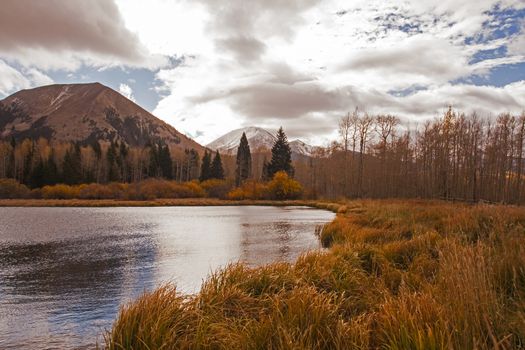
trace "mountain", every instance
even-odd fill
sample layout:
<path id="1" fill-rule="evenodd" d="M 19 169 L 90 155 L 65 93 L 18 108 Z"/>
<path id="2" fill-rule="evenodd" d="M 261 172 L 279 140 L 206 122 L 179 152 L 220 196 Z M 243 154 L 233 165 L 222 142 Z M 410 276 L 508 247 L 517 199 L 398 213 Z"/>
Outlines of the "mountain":
<path id="1" fill-rule="evenodd" d="M 234 130 L 229 132 L 210 143 L 205 147 L 215 150 L 219 150 L 220 153 L 226 154 L 235 155 L 243 132 L 245 133 L 252 153 L 263 149 L 270 150 L 276 140 L 275 135 L 262 128 L 252 126 Z M 294 140 L 289 143 L 293 156 L 310 156 L 312 151 L 313 147 L 299 140 Z"/>
<path id="2" fill-rule="evenodd" d="M 38 87 L 33 89 L 22 90 L 9 96 L 0 102 L 0 138 L 7 139 L 39 138 L 43 137 L 51 140 L 62 141 L 77 141 L 85 144 L 95 141 L 123 141 L 132 146 L 143 146 L 150 141 L 155 142 L 162 141 L 171 145 L 176 145 L 182 148 L 192 148 L 201 151 L 203 147 L 114 90 L 99 83 L 87 84 L 61 84 Z"/>

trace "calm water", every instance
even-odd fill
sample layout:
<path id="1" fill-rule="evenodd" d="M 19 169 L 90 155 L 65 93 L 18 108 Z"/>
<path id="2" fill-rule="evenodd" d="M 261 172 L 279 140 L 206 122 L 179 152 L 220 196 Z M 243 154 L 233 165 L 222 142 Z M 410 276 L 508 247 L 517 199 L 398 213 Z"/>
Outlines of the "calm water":
<path id="1" fill-rule="evenodd" d="M 189 293 L 197 292 L 202 281 L 210 271 L 233 261 L 243 261 L 253 266 L 279 260 L 292 261 L 302 252 L 320 247 L 314 232 L 316 226 L 330 221 L 335 214 L 325 211 L 301 207 L 246 207 L 85 208 L 0 208 L 0 349 L 37 349 L 92 348 L 104 330 L 110 328 L 120 305 L 166 281 L 174 281 L 180 290 Z"/>

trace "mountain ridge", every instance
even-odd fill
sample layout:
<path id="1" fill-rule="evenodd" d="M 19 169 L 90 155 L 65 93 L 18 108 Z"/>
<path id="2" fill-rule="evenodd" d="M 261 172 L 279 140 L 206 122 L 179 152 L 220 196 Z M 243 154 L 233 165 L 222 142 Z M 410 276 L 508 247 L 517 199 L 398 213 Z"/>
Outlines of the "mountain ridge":
<path id="1" fill-rule="evenodd" d="M 201 152 L 204 147 L 178 131 L 172 126 L 153 115 L 140 106 L 114 90 L 100 83 L 96 82 L 79 84 L 56 84 L 21 90 L 7 97 L 0 101 L 0 138 L 6 139 L 12 137 L 16 139 L 31 138 L 35 139 L 41 137 L 56 141 L 89 143 L 95 141 L 122 141 L 132 146 L 143 146 L 150 142 L 162 142 L 182 148 L 193 148 Z"/>

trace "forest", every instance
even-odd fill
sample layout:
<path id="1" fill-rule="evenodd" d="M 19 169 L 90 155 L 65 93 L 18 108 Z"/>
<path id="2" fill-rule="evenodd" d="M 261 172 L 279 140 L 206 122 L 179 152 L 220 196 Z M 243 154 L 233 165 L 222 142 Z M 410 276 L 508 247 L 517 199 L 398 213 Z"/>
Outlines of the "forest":
<path id="1" fill-rule="evenodd" d="M 239 158 L 208 151 L 202 154 L 193 149 L 182 151 L 164 144 L 149 144 L 143 148 L 129 147 L 123 142 L 97 142 L 90 144 L 50 142 L 46 139 L 0 140 L 0 178 L 9 178 L 32 189 L 59 184 L 69 185 L 123 183 L 140 183 L 149 179 L 161 179 L 179 183 L 200 183 L 212 179 L 223 180 L 228 192 L 236 187 L 247 191 L 237 191 L 237 198 L 250 197 L 249 189 L 271 180 L 274 173 L 281 169 L 302 185 L 301 195 L 306 198 L 418 198 L 441 199 L 474 202 L 482 201 L 520 204 L 524 201 L 523 168 L 525 125 L 525 114 L 519 115 L 502 114 L 494 118 L 484 118 L 477 115 L 460 113 L 449 107 L 441 117 L 408 127 L 395 115 L 372 115 L 355 110 L 340 119 L 334 127 L 338 129 L 339 138 L 326 147 L 316 147 L 312 155 L 293 160 L 293 164 L 286 160 L 268 176 L 268 166 L 275 156 L 272 150 L 258 149 L 251 152 L 246 142 L 240 149 L 244 160 L 240 166 Z M 280 151 L 289 152 L 285 133 L 280 129 Z"/>

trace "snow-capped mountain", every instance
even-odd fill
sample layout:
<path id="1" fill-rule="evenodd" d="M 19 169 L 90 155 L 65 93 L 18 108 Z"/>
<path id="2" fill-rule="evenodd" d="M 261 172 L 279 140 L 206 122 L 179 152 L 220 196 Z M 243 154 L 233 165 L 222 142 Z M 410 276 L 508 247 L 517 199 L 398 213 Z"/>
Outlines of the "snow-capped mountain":
<path id="1" fill-rule="evenodd" d="M 245 133 L 252 153 L 264 150 L 270 150 L 276 140 L 276 136 L 263 128 L 253 126 L 238 129 L 231 131 L 208 144 L 207 147 L 213 150 L 217 150 L 223 154 L 235 155 L 243 132 Z M 313 147 L 299 140 L 294 140 L 289 143 L 293 154 L 305 156 L 310 156 Z"/>
<path id="2" fill-rule="evenodd" d="M 296 140 L 289 142 L 292 152 L 303 155 L 310 156 L 311 156 L 314 149 L 314 146 L 309 145 L 300 140 Z"/>

